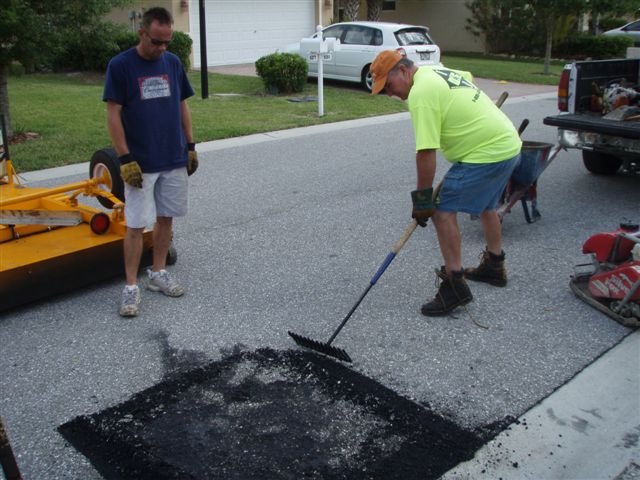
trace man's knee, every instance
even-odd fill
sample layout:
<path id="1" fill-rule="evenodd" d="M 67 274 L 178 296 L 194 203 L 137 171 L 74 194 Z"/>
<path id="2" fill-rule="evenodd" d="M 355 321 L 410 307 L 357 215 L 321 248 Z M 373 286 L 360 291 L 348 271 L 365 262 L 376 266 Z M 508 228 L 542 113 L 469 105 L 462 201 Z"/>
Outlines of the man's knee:
<path id="1" fill-rule="evenodd" d="M 137 228 L 127 227 L 126 230 L 126 236 L 133 239 L 142 237 L 144 232 L 144 228 Z"/>
<path id="2" fill-rule="evenodd" d="M 456 212 L 447 212 L 436 210 L 435 214 L 431 218 L 436 228 L 438 228 L 446 225 L 455 223 L 456 219 Z"/>

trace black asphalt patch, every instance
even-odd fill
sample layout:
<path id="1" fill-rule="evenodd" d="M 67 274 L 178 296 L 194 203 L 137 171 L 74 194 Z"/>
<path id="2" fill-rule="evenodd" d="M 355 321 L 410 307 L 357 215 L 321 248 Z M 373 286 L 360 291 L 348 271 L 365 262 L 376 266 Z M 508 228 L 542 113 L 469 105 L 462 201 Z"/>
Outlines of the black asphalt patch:
<path id="1" fill-rule="evenodd" d="M 58 428 L 65 438 L 90 459 L 98 471 L 107 479 L 135 478 L 140 479 L 300 479 L 417 479 L 436 478 L 460 462 L 471 458 L 476 450 L 494 434 L 496 429 L 482 433 L 465 431 L 446 419 L 338 362 L 310 352 L 262 349 L 254 352 L 235 353 L 219 361 L 178 373 L 121 404 L 88 416 L 79 416 Z"/>

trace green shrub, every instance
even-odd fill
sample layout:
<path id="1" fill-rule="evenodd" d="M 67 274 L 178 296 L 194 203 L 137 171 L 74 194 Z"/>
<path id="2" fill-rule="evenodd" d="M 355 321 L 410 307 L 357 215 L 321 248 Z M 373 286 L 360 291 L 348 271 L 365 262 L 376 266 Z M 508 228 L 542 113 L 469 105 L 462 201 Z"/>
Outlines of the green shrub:
<path id="1" fill-rule="evenodd" d="M 119 53 L 137 45 L 139 41 L 139 37 L 137 33 L 131 31 L 128 26 L 111 22 L 101 22 L 93 26 L 66 32 L 61 43 L 62 48 L 56 50 L 52 62 L 55 70 L 105 71 L 110 59 Z M 167 49 L 178 56 L 187 70 L 190 66 L 189 56 L 191 52 L 192 40 L 188 35 L 182 32 L 174 32 L 173 40 Z"/>
<path id="2" fill-rule="evenodd" d="M 299 55 L 288 53 L 276 53 L 260 57 L 255 63 L 257 74 L 261 77 L 267 91 L 271 93 L 283 93 L 288 94 L 302 91 L 306 83 L 308 71 L 308 66 L 305 59 Z"/>
<path id="3" fill-rule="evenodd" d="M 137 45 L 139 41 L 139 35 L 136 33 L 129 30 L 121 33 L 115 35 L 114 41 L 118 46 L 119 53 L 125 51 Z"/>
<path id="4" fill-rule="evenodd" d="M 132 39 L 131 33 L 125 25 L 108 22 L 101 22 L 95 25 L 84 28 L 66 32 L 64 36 L 61 49 L 56 52 L 53 62 L 54 69 L 61 70 L 104 71 L 110 59 L 124 49 L 130 48 Z"/>
<path id="5" fill-rule="evenodd" d="M 21 64 L 17 62 L 13 62 L 9 64 L 9 74 L 10 76 L 19 77 L 23 76 L 26 72 L 24 66 Z"/>
<path id="6" fill-rule="evenodd" d="M 634 41 L 630 38 L 622 36 L 596 36 L 588 34 L 577 34 L 568 38 L 554 49 L 554 56 L 565 58 L 576 59 L 590 58 L 597 59 L 624 58 L 626 54 L 627 47 L 633 46 Z"/>
<path id="7" fill-rule="evenodd" d="M 190 56 L 193 42 L 190 36 L 183 32 L 178 31 L 174 31 L 173 35 L 173 39 L 168 48 L 169 52 L 170 51 L 179 57 L 186 71 L 190 70 Z"/>

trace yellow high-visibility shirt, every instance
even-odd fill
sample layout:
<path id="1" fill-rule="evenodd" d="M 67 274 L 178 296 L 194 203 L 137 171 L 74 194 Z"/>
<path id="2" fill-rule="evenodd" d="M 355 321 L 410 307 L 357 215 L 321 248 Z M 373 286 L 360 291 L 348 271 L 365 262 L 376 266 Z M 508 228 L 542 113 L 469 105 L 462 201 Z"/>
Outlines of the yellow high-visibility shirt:
<path id="1" fill-rule="evenodd" d="M 448 69 L 443 67 L 420 67 L 413 76 L 413 84 L 407 100 L 414 129 L 417 151 L 427 149 L 441 149 L 445 158 L 451 162 L 482 163 L 494 163 L 512 158 L 520 152 L 522 143 L 512 122 L 493 102 L 488 96 L 474 85 L 470 73 Z"/>

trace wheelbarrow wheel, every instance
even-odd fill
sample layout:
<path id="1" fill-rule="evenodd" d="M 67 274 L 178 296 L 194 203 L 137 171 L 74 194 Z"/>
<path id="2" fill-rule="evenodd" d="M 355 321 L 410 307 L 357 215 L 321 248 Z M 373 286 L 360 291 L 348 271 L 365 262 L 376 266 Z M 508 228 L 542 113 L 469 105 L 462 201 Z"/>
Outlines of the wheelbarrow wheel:
<path id="1" fill-rule="evenodd" d="M 173 265 L 177 262 L 178 256 L 177 251 L 173 245 L 170 245 L 169 249 L 167 253 L 166 264 L 169 265 Z"/>
<path id="2" fill-rule="evenodd" d="M 114 149 L 101 149 L 94 153 L 90 161 L 89 172 L 90 178 L 103 177 L 106 171 L 108 179 L 106 183 L 98 185 L 100 188 L 108 191 L 120 200 L 124 201 L 124 184 L 120 174 L 120 166 L 117 154 Z M 99 196 L 97 198 L 100 204 L 106 208 L 113 208 L 114 203 L 106 198 Z"/>

